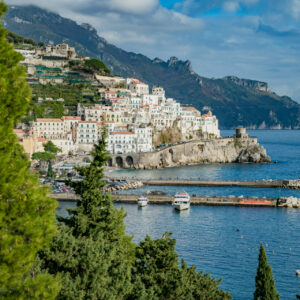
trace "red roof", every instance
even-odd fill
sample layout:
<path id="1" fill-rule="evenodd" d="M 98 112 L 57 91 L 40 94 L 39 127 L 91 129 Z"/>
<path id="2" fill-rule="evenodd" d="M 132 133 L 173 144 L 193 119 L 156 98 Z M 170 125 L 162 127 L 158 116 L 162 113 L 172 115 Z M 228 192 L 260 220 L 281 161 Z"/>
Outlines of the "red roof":
<path id="1" fill-rule="evenodd" d="M 81 117 L 77 116 L 64 116 L 63 115 L 62 120 L 81 120 Z"/>
<path id="2" fill-rule="evenodd" d="M 43 142 L 47 141 L 47 139 L 40 137 L 39 139 L 38 137 L 38 142 Z"/>
<path id="3" fill-rule="evenodd" d="M 95 121 L 79 121 L 79 123 L 98 123 Z"/>
<path id="4" fill-rule="evenodd" d="M 130 135 L 135 133 L 132 132 L 115 132 L 111 133 L 116 135 L 117 134 L 123 134 Z"/>
<path id="5" fill-rule="evenodd" d="M 14 129 L 13 132 L 16 133 L 24 133 L 24 130 L 20 129 Z"/>
<path id="6" fill-rule="evenodd" d="M 141 82 L 137 79 L 133 78 L 130 79 L 136 84 L 140 84 L 147 85 L 145 83 Z"/>

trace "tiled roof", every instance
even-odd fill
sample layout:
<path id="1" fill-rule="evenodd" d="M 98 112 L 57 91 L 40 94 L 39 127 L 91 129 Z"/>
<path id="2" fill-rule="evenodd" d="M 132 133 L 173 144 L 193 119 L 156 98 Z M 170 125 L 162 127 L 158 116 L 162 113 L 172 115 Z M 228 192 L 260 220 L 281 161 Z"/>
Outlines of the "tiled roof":
<path id="1" fill-rule="evenodd" d="M 40 142 L 44 142 L 48 140 L 46 139 L 41 137 L 37 139 L 39 143 Z"/>
<path id="2" fill-rule="evenodd" d="M 110 134 L 119 135 L 117 134 L 126 135 L 132 135 L 135 133 L 131 132 L 113 132 Z"/>
<path id="3" fill-rule="evenodd" d="M 81 120 L 81 117 L 77 116 L 64 116 L 63 115 L 62 120 Z"/>
<path id="4" fill-rule="evenodd" d="M 14 129 L 13 132 L 16 133 L 24 133 L 24 130 L 20 129 Z"/>
<path id="5" fill-rule="evenodd" d="M 37 120 L 35 121 L 40 122 L 62 122 L 62 120 L 61 119 L 47 118 L 37 118 Z"/>

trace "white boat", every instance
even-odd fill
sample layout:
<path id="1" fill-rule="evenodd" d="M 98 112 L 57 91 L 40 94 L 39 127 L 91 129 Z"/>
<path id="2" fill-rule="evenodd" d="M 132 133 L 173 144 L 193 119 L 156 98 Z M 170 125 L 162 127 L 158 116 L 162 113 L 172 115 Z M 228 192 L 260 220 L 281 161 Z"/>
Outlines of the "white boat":
<path id="1" fill-rule="evenodd" d="M 141 207 L 147 206 L 148 202 L 148 201 L 147 197 L 143 196 L 140 196 L 138 199 L 138 206 Z"/>
<path id="2" fill-rule="evenodd" d="M 174 198 L 172 205 L 173 205 L 175 209 L 180 210 L 178 211 L 189 209 L 190 207 L 190 198 L 189 194 L 184 192 L 185 193 L 180 193 L 175 195 Z"/>

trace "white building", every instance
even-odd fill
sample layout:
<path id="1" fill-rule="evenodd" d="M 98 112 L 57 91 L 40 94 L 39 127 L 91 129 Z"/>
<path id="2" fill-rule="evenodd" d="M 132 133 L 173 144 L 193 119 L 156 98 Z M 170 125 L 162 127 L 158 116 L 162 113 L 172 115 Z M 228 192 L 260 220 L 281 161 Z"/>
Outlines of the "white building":
<path id="1" fill-rule="evenodd" d="M 127 78 L 126 83 L 128 91 L 129 90 L 133 93 L 138 95 L 139 96 L 143 95 L 144 94 L 148 95 L 149 93 L 149 87 L 148 85 L 144 83 L 139 81 L 138 79 L 132 78 Z"/>
<path id="2" fill-rule="evenodd" d="M 99 138 L 101 137 L 101 133 L 99 128 L 101 125 L 101 123 L 98 123 L 94 121 L 81 121 L 78 123 L 77 132 L 77 138 L 78 144 L 92 144 L 92 145 L 98 142 Z"/>
<path id="3" fill-rule="evenodd" d="M 136 151 L 136 136 L 133 132 L 125 131 L 122 131 L 118 132 L 112 132 L 107 138 L 107 150 L 111 153 L 116 154 L 131 153 L 135 153 Z"/>

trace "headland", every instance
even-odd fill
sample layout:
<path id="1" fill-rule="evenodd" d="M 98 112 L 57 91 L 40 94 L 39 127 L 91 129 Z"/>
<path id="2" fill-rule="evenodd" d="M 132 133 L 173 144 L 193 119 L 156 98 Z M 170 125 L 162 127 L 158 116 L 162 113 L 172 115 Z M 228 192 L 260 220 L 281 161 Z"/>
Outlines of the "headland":
<path id="1" fill-rule="evenodd" d="M 270 163 L 271 159 L 267 154 L 265 149 L 259 144 L 257 138 L 249 136 L 244 128 L 238 128 L 235 135 L 232 137 L 227 137 L 203 140 L 193 140 L 189 142 L 174 144 L 154 152 L 118 154 L 111 155 L 111 159 L 108 166 L 120 168 L 147 169 L 154 169 L 192 164 L 215 163 L 245 163 L 249 162 L 254 163 Z"/>

